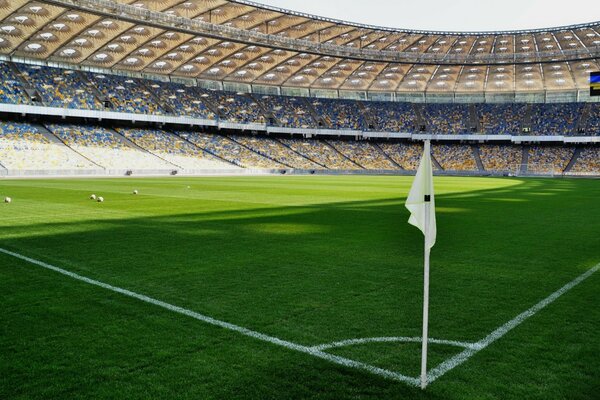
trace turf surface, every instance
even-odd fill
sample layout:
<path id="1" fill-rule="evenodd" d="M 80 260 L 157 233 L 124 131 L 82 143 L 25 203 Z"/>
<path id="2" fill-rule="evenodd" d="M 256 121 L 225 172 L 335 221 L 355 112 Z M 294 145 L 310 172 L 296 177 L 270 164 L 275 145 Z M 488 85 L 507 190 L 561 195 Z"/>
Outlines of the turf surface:
<path id="1" fill-rule="evenodd" d="M 75 180 L 0 180 L 0 196 L 12 196 L 13 204 L 0 204 L 0 247 L 43 261 L 72 272 L 292 342 L 310 346 L 345 339 L 390 336 L 420 336 L 422 291 L 422 234 L 406 223 L 409 213 L 402 207 L 412 179 L 407 177 L 248 177 L 240 178 L 106 179 Z M 600 390 L 600 273 L 594 275 L 462 365 L 437 380 L 425 392 L 405 384 L 335 364 L 232 332 L 75 280 L 0 253 L 0 377 L 0 399 L 98 398 L 159 399 L 187 398 L 452 399 L 596 399 Z M 600 262 L 600 180 L 467 178 L 436 177 L 438 240 L 432 252 L 430 334 L 433 338 L 475 342 Z M 411 376 L 419 375 L 419 343 L 372 343 L 327 350 L 335 354 Z M 431 345 L 430 368 L 461 351 L 454 346 Z M 101 204 L 88 199 L 92 192 L 107 199 Z"/>

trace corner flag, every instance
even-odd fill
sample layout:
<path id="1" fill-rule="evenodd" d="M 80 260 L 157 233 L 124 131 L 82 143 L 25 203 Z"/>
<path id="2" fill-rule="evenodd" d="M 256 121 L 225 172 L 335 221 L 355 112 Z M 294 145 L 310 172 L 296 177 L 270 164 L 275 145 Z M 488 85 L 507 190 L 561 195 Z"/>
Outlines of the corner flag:
<path id="1" fill-rule="evenodd" d="M 422 231 L 425 236 L 426 247 L 430 249 L 435 244 L 436 238 L 436 229 L 435 206 L 432 168 L 430 150 L 430 141 L 426 140 L 424 146 L 424 152 L 406 202 L 406 207 L 411 213 L 408 223 L 413 225 Z M 428 202 L 430 207 L 426 207 Z"/>
<path id="2" fill-rule="evenodd" d="M 424 142 L 424 152 L 405 205 L 411 214 L 408 222 L 421 230 L 424 235 L 424 281 L 423 314 L 422 354 L 421 361 L 421 388 L 425 389 L 427 385 L 427 363 L 428 329 L 429 287 L 429 265 L 430 251 L 436 241 L 437 229 L 436 230 L 435 208 L 432 167 L 430 149 L 430 140 Z"/>

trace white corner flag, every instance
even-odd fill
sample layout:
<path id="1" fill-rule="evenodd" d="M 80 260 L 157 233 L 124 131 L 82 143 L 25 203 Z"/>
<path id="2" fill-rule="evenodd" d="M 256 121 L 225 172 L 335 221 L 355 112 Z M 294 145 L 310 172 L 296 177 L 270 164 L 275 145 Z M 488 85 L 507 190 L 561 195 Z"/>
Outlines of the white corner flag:
<path id="1" fill-rule="evenodd" d="M 427 362 L 428 328 L 429 288 L 429 261 L 430 251 L 436 241 L 437 229 L 436 229 L 435 206 L 433 180 L 433 171 L 431 162 L 430 147 L 430 140 L 424 142 L 424 152 L 422 157 L 414 180 L 405 205 L 411 214 L 408 222 L 421 230 L 424 235 L 424 289 L 423 312 L 423 325 L 422 346 L 421 369 L 421 388 L 424 389 L 427 385 Z"/>

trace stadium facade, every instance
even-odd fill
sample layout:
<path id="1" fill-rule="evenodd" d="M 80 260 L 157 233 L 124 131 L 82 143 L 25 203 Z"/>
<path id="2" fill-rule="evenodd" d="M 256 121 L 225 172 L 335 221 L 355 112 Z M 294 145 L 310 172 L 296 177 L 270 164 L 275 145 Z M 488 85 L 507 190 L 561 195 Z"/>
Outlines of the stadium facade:
<path id="1" fill-rule="evenodd" d="M 590 73 L 600 70 L 600 22 L 537 30 L 462 33 L 403 30 L 357 24 L 284 10 L 244 1 L 207 0 L 119 1 L 103 0 L 0 1 L 0 29 L 2 140 L 0 151 L 0 175 L 242 172 L 247 171 L 370 171 L 399 173 L 413 170 L 421 139 L 433 139 L 436 168 L 443 173 L 467 173 L 600 174 L 600 104 L 590 94 Z"/>

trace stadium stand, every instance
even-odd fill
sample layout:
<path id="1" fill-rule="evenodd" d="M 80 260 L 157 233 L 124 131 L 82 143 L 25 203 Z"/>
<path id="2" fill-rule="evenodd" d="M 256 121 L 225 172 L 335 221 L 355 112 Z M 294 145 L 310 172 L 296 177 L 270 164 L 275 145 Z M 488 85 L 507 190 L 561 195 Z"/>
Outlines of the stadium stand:
<path id="1" fill-rule="evenodd" d="M 471 147 L 467 145 L 434 144 L 432 147 L 432 154 L 444 170 L 449 171 L 477 171 L 477 165 Z"/>
<path id="2" fill-rule="evenodd" d="M 329 169 L 336 170 L 351 170 L 362 169 L 357 164 L 351 161 L 323 140 L 307 139 L 280 139 L 281 142 L 296 152 L 324 166 Z"/>
<path id="3" fill-rule="evenodd" d="M 280 142 L 276 140 L 267 137 L 232 135 L 228 135 L 230 139 L 255 152 L 265 157 L 273 160 L 281 164 L 292 168 L 305 169 L 322 169 L 324 167 L 302 156 Z"/>
<path id="4" fill-rule="evenodd" d="M 425 117 L 428 124 L 428 132 L 436 134 L 465 134 L 470 133 L 468 128 L 469 114 L 469 110 L 468 105 L 460 104 L 427 104 L 424 108 Z"/>
<path id="5" fill-rule="evenodd" d="M 90 80 L 99 91 L 104 98 L 110 102 L 116 111 L 132 113 L 153 114 L 164 114 L 166 113 L 149 91 L 141 80 L 114 75 L 94 74 L 90 74 Z"/>
<path id="6" fill-rule="evenodd" d="M 173 169 L 173 165 L 163 160 L 129 144 L 119 135 L 113 131 L 99 126 L 65 125 L 52 124 L 47 126 L 48 129 L 67 145 L 78 153 L 107 169 L 124 170 L 150 170 Z"/>
<path id="7" fill-rule="evenodd" d="M 317 123 L 313 119 L 305 99 L 293 97 L 267 95 L 260 97 L 259 101 L 261 101 L 266 108 L 272 112 L 274 119 L 270 125 L 294 128 L 313 128 L 317 127 Z"/>
<path id="8" fill-rule="evenodd" d="M 333 129 L 344 129 L 359 130 L 366 129 L 367 125 L 364 120 L 363 113 L 364 111 L 360 109 L 358 102 L 349 100 L 317 99 L 313 99 L 310 104 L 317 110 L 319 114 L 322 114 L 329 127 Z"/>
<path id="9" fill-rule="evenodd" d="M 549 173 L 560 173 L 564 172 L 567 166 L 573 157 L 574 153 L 574 147 L 543 146 L 532 146 L 529 150 L 528 164 L 527 167 L 529 173 L 538 173 L 542 174 Z"/>
<path id="10" fill-rule="evenodd" d="M 366 111 L 371 117 L 372 124 L 368 128 L 373 131 L 396 132 L 411 132 L 415 130 L 416 120 L 416 116 L 413 109 L 412 104 L 408 103 L 390 102 L 373 102 L 369 104 L 365 104 Z"/>
<path id="11" fill-rule="evenodd" d="M 379 144 L 379 147 L 402 168 L 406 170 L 415 171 L 418 167 L 423 151 L 423 145 L 420 143 L 384 143 Z M 438 169 L 437 168 L 434 164 L 434 169 Z"/>
<path id="12" fill-rule="evenodd" d="M 212 120 L 216 119 L 216 115 L 212 110 L 208 108 L 202 100 L 202 94 L 205 93 L 198 88 L 174 83 L 157 82 L 153 82 L 149 84 L 150 89 L 155 91 L 161 102 L 171 109 L 177 114 Z"/>
<path id="13" fill-rule="evenodd" d="M 213 155 L 204 151 L 191 143 L 175 135 L 168 132 L 156 129 L 146 129 L 116 128 L 117 132 L 133 142 L 138 146 L 144 149 L 158 157 L 178 167 L 185 169 L 195 170 L 210 169 L 232 169 L 237 167 L 229 163 L 219 159 Z"/>
<path id="14" fill-rule="evenodd" d="M 332 140 L 328 140 L 328 143 L 347 158 L 365 169 L 378 170 L 394 170 L 399 168 L 374 144 L 366 141 L 354 141 Z"/>
<path id="15" fill-rule="evenodd" d="M 574 135 L 578 117 L 581 113 L 583 105 L 576 103 L 563 103 L 559 104 L 532 104 L 532 130 L 531 134 L 536 135 L 561 135 L 570 136 Z"/>
<path id="16" fill-rule="evenodd" d="M 588 147 L 581 150 L 576 161 L 572 167 L 571 172 L 581 174 L 600 174 L 600 147 Z"/>
<path id="17" fill-rule="evenodd" d="M 525 115 L 526 105 L 522 104 L 482 104 L 477 106 L 480 122 L 480 131 L 485 134 L 490 135 L 518 135 L 521 131 L 521 126 Z"/>
<path id="18" fill-rule="evenodd" d="M 31 124 L 25 123 L 6 122 L 2 121 L 0 125 L 0 163 L 6 168 L 12 170 L 31 171 L 87 169 L 98 169 L 98 166 L 78 154 L 56 139 L 52 140 L 43 130 Z"/>
<path id="19" fill-rule="evenodd" d="M 11 104 L 29 104 L 29 99 L 24 90 L 23 84 L 12 69 L 8 62 L 0 62 L 0 78 L 3 82 L 0 86 L 0 102 Z"/>
<path id="20" fill-rule="evenodd" d="M 520 146 L 506 145 L 480 145 L 479 148 L 480 157 L 485 170 L 488 171 L 508 171 L 517 172 L 522 164 L 522 149 Z"/>
<path id="21" fill-rule="evenodd" d="M 35 88 L 42 98 L 43 103 L 47 106 L 54 107 L 61 107 L 79 109 L 99 109 L 103 108 L 100 102 L 89 88 L 90 83 L 85 81 L 77 71 L 69 70 L 33 65 L 17 64 L 23 76 Z"/>
<path id="22" fill-rule="evenodd" d="M 210 134 L 195 132 L 177 131 L 178 135 L 185 138 L 199 147 L 207 151 L 231 162 L 236 165 L 246 168 L 256 168 L 275 169 L 286 168 L 286 166 L 269 158 L 265 157 L 254 151 L 224 136 L 216 134 Z"/>

